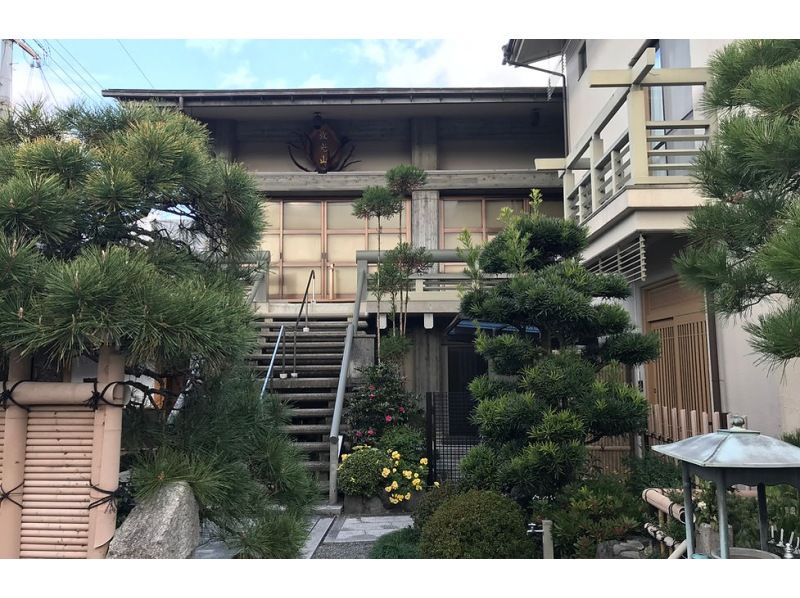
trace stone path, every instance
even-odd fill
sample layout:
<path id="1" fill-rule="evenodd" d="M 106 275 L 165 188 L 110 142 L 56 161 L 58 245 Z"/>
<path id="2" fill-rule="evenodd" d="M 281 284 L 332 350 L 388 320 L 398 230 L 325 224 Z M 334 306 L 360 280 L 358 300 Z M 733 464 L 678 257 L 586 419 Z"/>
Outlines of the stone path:
<path id="1" fill-rule="evenodd" d="M 309 536 L 299 558 L 330 558 L 334 559 L 367 558 L 374 542 L 383 535 L 412 525 L 412 518 L 407 515 L 375 516 L 365 516 L 361 517 L 349 516 L 328 517 L 314 515 L 309 520 Z M 233 558 L 234 554 L 223 542 L 212 540 L 212 530 L 205 526 L 201 533 L 201 544 L 194 552 L 191 558 L 198 559 L 226 559 Z"/>

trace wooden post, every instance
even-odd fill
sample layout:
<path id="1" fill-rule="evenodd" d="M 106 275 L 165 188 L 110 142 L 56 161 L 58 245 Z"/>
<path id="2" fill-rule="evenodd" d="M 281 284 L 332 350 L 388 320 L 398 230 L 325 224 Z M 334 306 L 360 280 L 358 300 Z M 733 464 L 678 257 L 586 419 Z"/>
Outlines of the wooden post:
<path id="1" fill-rule="evenodd" d="M 709 422 L 708 413 L 704 411 L 702 412 L 701 429 L 702 433 L 705 434 L 710 432 L 709 426 Z"/>
<path id="2" fill-rule="evenodd" d="M 94 449 L 92 460 L 92 476 L 91 483 L 101 489 L 109 492 L 118 490 L 122 423 L 122 408 L 102 403 L 95 414 Z M 92 509 L 90 513 L 87 558 L 105 558 L 109 544 L 114 534 L 116 522 L 116 512 L 106 504 Z M 110 383 L 124 380 L 124 357 L 109 347 L 105 347 L 100 350 L 97 375 L 98 385 L 101 389 Z M 116 404 L 123 404 L 127 387 L 119 386 L 110 388 L 105 397 Z M 106 493 L 91 488 L 90 493 L 91 502 L 107 497 Z"/>
<path id="3" fill-rule="evenodd" d="M 4 440 L 2 448 L 3 471 L 2 482 L 3 490 L 10 493 L 9 497 L 0 502 L 0 558 L 19 558 L 20 548 L 22 508 L 13 502 L 23 504 L 23 487 L 26 451 L 28 413 L 25 409 L 11 403 L 0 416 L 5 417 Z M 8 387 L 21 380 L 28 380 L 30 376 L 30 358 L 20 358 L 15 353 L 9 356 Z"/>
<path id="4" fill-rule="evenodd" d="M 690 412 L 691 426 L 691 436 L 695 436 L 699 435 L 699 430 L 697 422 L 697 413 L 695 409 Z"/>
<path id="5" fill-rule="evenodd" d="M 680 409 L 680 426 L 681 430 L 680 435 L 680 439 L 684 439 L 689 437 L 689 434 L 687 422 L 687 415 L 685 409 Z"/>
<path id="6" fill-rule="evenodd" d="M 647 109 L 647 98 L 645 89 L 638 85 L 632 85 L 627 99 L 628 109 L 629 144 L 629 153 L 631 176 L 631 183 L 635 184 L 649 176 L 646 121 Z"/>

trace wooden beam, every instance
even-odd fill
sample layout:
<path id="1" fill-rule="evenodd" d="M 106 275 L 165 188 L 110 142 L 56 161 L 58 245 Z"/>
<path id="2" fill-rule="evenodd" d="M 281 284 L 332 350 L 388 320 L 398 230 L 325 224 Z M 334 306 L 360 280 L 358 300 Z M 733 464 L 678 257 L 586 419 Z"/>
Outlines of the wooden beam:
<path id="1" fill-rule="evenodd" d="M 705 85 L 709 78 L 709 70 L 703 67 L 654 69 L 651 65 L 644 64 L 640 66 L 638 62 L 633 69 L 621 69 L 597 70 L 589 72 L 589 85 L 593 88 L 626 87 L 635 84 L 645 87 L 658 86 L 678 86 Z M 640 70 L 635 70 L 638 66 Z"/>
<path id="2" fill-rule="evenodd" d="M 561 182 L 556 172 L 538 172 L 532 169 L 510 169 L 504 170 L 447 171 L 441 170 L 428 171 L 428 181 L 424 189 L 429 190 L 513 189 L 548 188 L 561 188 Z M 254 174 L 260 191 L 268 193 L 303 194 L 317 191 L 348 194 L 361 191 L 368 186 L 385 184 L 385 172 L 344 172 L 323 174 L 296 172 L 255 172 Z"/>

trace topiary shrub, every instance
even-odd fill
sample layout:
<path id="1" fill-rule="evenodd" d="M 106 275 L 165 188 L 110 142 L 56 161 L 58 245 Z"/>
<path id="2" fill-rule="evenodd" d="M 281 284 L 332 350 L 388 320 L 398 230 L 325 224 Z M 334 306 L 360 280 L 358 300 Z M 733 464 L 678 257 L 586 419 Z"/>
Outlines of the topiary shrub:
<path id="1" fill-rule="evenodd" d="M 375 448 L 362 446 L 356 446 L 351 454 L 342 454 L 342 462 L 338 468 L 338 476 L 337 483 L 338 487 L 345 495 L 371 497 L 379 495 L 383 480 L 381 474 L 382 470 L 392 467 L 392 461 L 385 453 Z"/>
<path id="2" fill-rule="evenodd" d="M 527 533 L 523 511 L 514 501 L 495 492 L 474 490 L 449 499 L 435 511 L 422 529 L 420 548 L 422 558 L 532 558 L 534 546 Z"/>
<path id="3" fill-rule="evenodd" d="M 385 453 L 387 452 L 397 451 L 407 459 L 412 460 L 419 460 L 423 455 L 425 451 L 425 440 L 421 431 L 406 425 L 400 425 L 393 427 L 387 428 L 378 440 L 377 447 Z"/>
<path id="4" fill-rule="evenodd" d="M 485 443 L 471 448 L 460 462 L 460 469 L 462 476 L 460 483 L 462 488 L 466 490 L 478 489 L 483 490 L 500 490 L 498 471 L 499 467 L 499 460 L 496 452 Z"/>
<path id="5" fill-rule="evenodd" d="M 450 482 L 440 485 L 436 481 L 433 487 L 428 489 L 420 498 L 411 516 L 414 522 L 415 529 L 422 530 L 429 519 L 438 508 L 448 500 L 458 495 L 460 488 L 457 484 Z"/>
<path id="6" fill-rule="evenodd" d="M 419 547 L 419 532 L 414 528 L 409 527 L 392 532 L 380 537 L 373 546 L 369 556 L 373 559 L 416 559 L 420 558 Z"/>

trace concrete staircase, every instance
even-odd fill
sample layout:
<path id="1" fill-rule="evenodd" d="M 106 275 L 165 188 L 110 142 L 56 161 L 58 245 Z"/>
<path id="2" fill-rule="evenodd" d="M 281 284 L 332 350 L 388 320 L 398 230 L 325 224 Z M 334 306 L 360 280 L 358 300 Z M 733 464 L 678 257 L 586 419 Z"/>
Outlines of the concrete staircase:
<path id="1" fill-rule="evenodd" d="M 269 313 L 259 317 L 255 324 L 258 329 L 259 340 L 257 352 L 250 356 L 251 364 L 262 376 L 266 375 L 281 325 L 285 326 L 284 337 L 286 352 L 285 368 L 282 360 L 283 346 L 279 348 L 272 374 L 270 392 L 288 406 L 292 418 L 286 429 L 299 449 L 308 455 L 306 466 L 314 472 L 322 490 L 327 493 L 329 476 L 330 452 L 329 437 L 343 353 L 348 317 L 344 315 L 328 314 L 311 314 L 308 318 L 308 331 L 304 331 L 305 314 L 297 329 L 296 356 L 296 367 L 293 362 L 294 332 L 296 313 Z M 356 335 L 363 336 L 367 325 L 365 321 L 359 320 Z M 342 431 L 347 431 L 343 424 Z"/>

